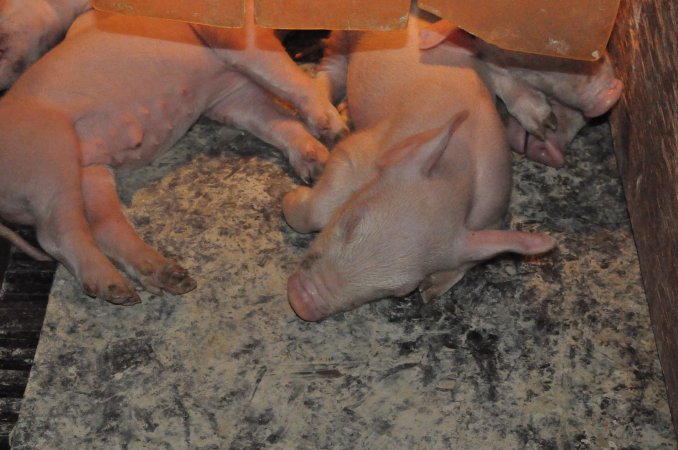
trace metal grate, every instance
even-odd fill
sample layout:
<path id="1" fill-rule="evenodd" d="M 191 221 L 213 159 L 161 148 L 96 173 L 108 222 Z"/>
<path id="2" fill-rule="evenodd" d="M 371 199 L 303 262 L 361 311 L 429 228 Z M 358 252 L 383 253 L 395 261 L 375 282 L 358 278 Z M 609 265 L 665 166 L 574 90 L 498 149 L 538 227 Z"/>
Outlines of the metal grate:
<path id="1" fill-rule="evenodd" d="M 52 283 L 56 266 L 56 262 L 37 262 L 15 248 L 11 248 L 7 242 L 0 240 L 0 449 L 9 449 L 9 435 L 18 418 L 21 402 L 28 379 L 45 314 L 48 296 Z M 27 227 L 10 227 L 31 243 L 37 245 L 33 231 Z"/>

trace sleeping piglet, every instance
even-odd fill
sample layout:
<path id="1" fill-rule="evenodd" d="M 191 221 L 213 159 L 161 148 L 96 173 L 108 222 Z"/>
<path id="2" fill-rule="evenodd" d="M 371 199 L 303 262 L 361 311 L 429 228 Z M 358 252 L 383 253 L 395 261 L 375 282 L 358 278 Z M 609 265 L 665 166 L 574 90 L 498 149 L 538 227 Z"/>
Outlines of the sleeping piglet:
<path id="1" fill-rule="evenodd" d="M 63 41 L 29 68 L 0 100 L 0 216 L 6 220 L 35 226 L 39 243 L 47 253 L 64 264 L 78 278 L 86 293 L 119 304 L 131 304 L 140 301 L 131 282 L 114 267 L 112 259 L 147 290 L 160 295 L 163 291 L 179 294 L 193 289 L 197 285 L 185 270 L 144 243 L 124 217 L 115 187 L 111 168 L 143 164 L 173 145 L 203 113 L 214 120 L 237 125 L 282 150 L 298 175 L 306 180 L 318 176 L 329 154 L 317 136 L 332 140 L 344 131 L 345 127 L 336 109 L 286 53 L 272 31 L 253 26 L 252 3 L 248 2 L 247 25 L 241 29 L 218 29 L 175 22 L 89 11 L 78 18 Z M 276 95 L 295 107 L 309 128 L 287 109 L 279 106 Z"/>
<path id="2" fill-rule="evenodd" d="M 47 51 L 61 40 L 76 17 L 91 8 L 91 0 L 0 0 L 0 91 L 9 88 L 19 76 L 25 70 Z"/>
<path id="3" fill-rule="evenodd" d="M 406 30 L 393 32 L 333 32 L 317 78 L 328 94 L 336 99 L 345 92 L 355 131 L 334 147 L 325 169 L 314 188 L 300 187 L 285 196 L 282 207 L 287 221 L 296 231 L 307 232 L 322 229 L 295 273 L 288 280 L 288 301 L 298 316 L 311 322 L 383 297 L 404 295 L 418 288 L 425 301 L 448 291 L 473 265 L 506 251 L 529 255 L 545 253 L 556 245 L 548 235 L 496 229 L 507 211 L 511 189 L 511 157 L 503 127 L 490 92 L 473 68 L 472 56 L 459 53 L 453 60 L 440 48 L 422 52 L 418 46 L 418 29 L 427 24 L 415 9 Z"/>
<path id="4" fill-rule="evenodd" d="M 437 48 L 442 48 L 451 53 L 463 52 L 474 55 L 475 68 L 494 94 L 502 100 L 513 118 L 509 122 L 509 141 L 514 150 L 525 153 L 528 158 L 556 167 L 562 166 L 565 162 L 563 154 L 567 146 L 585 124 L 587 119 L 599 116 L 610 110 L 619 99 L 623 86 L 622 82 L 614 76 L 614 71 L 608 55 L 603 55 L 596 61 L 581 61 L 528 54 L 500 49 L 465 32 L 446 20 L 440 20 L 421 29 L 419 46 L 423 50 Z"/>

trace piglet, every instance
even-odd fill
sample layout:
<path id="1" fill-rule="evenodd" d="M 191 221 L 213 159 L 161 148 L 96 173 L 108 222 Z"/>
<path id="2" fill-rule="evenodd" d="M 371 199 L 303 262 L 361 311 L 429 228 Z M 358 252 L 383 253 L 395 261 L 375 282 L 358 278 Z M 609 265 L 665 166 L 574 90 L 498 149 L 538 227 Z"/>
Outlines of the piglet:
<path id="1" fill-rule="evenodd" d="M 415 9 L 406 30 L 395 32 L 353 32 L 333 33 L 317 79 L 329 96 L 337 98 L 345 93 L 355 132 L 336 145 L 315 188 L 300 187 L 284 196 L 283 209 L 287 222 L 297 231 L 306 232 L 322 229 L 295 273 L 288 280 L 288 301 L 298 317 L 312 322 L 379 298 L 404 295 L 418 288 L 425 301 L 448 291 L 473 265 L 506 251 L 529 255 L 545 253 L 556 245 L 548 235 L 497 229 L 506 213 L 511 190 L 511 158 L 505 132 L 490 92 L 474 69 L 472 56 L 460 53 L 453 59 L 443 49 L 419 50 L 418 31 L 428 24 Z"/>
<path id="2" fill-rule="evenodd" d="M 19 76 L 23 72 L 43 54 L 59 42 L 63 37 L 75 18 L 91 8 L 91 0 L 0 0 L 0 91 L 9 88 Z"/>
<path id="3" fill-rule="evenodd" d="M 329 151 L 316 137 L 332 140 L 344 131 L 344 125 L 334 106 L 316 89 L 312 81 L 287 55 L 272 31 L 253 27 L 252 2 L 248 2 L 247 25 L 242 29 L 222 29 L 90 11 L 77 18 L 64 41 L 29 68 L 0 101 L 0 216 L 9 221 L 35 226 L 39 243 L 49 255 L 63 263 L 79 280 L 87 294 L 118 304 L 131 304 L 140 301 L 131 282 L 114 267 L 112 259 L 149 292 L 182 294 L 197 285 L 185 270 L 144 243 L 125 219 L 116 193 L 112 168 L 143 164 L 173 145 L 203 113 L 214 120 L 237 125 L 279 148 L 288 157 L 295 172 L 304 179 L 312 179 L 321 172 Z M 281 107 L 275 96 L 285 99 L 304 117 L 310 130 L 287 108 Z"/>
<path id="4" fill-rule="evenodd" d="M 530 158 L 554 167 L 561 167 L 565 162 L 563 154 L 567 146 L 585 124 L 587 119 L 599 116 L 610 110 L 619 99 L 623 86 L 622 82 L 614 76 L 614 71 L 608 55 L 604 54 L 596 61 L 580 61 L 527 54 L 500 49 L 472 36 L 445 20 L 440 20 L 420 30 L 420 49 L 444 48 L 451 53 L 467 53 L 475 56 L 475 67 L 495 95 L 502 100 L 515 121 L 509 123 L 510 143 L 515 150 L 525 153 Z"/>

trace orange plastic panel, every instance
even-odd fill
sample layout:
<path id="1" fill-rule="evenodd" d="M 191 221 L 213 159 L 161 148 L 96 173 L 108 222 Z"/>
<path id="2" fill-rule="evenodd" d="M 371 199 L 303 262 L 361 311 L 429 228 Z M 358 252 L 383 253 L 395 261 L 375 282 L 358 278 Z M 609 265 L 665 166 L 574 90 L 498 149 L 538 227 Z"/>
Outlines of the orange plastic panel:
<path id="1" fill-rule="evenodd" d="M 126 14 L 179 20 L 189 22 L 226 27 L 242 27 L 244 22 L 244 0 L 94 0 L 93 4 L 96 9 Z"/>
<path id="2" fill-rule="evenodd" d="M 471 2 L 464 0 L 418 0 L 418 6 L 450 21 L 469 32 L 499 47 L 517 51 L 587 60 L 594 60 L 600 57 L 607 44 L 615 19 L 620 0 L 479 0 Z"/>
<path id="3" fill-rule="evenodd" d="M 410 0 L 368 0 L 364 1 L 356 0 L 256 0 L 255 13 L 255 19 L 257 24 L 265 27 L 295 29 L 380 29 L 385 30 L 402 28 L 406 25 L 410 6 Z"/>

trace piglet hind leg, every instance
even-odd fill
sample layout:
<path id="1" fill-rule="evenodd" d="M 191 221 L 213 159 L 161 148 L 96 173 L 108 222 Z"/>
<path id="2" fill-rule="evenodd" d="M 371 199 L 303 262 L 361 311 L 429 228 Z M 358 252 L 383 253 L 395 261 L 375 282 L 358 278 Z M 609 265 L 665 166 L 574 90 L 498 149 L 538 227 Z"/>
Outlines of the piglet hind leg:
<path id="1" fill-rule="evenodd" d="M 75 275 L 89 296 L 100 298 L 115 304 L 128 305 L 140 302 L 139 298 L 130 282 L 119 272 L 97 246 L 84 213 L 84 204 L 80 188 L 81 172 L 78 152 L 79 143 L 70 119 L 48 108 L 37 107 L 26 101 L 13 103 L 8 100 L 0 113 L 0 166 L 3 170 L 0 179 L 0 190 L 4 197 L 11 196 L 15 211 L 20 206 L 32 220 L 26 221 L 35 225 L 39 243 L 46 252 L 65 265 L 68 270 Z M 12 114 L 10 121 L 4 116 L 8 113 Z"/>
<path id="2" fill-rule="evenodd" d="M 207 113 L 208 118 L 224 123 L 234 125 L 249 132 L 280 150 L 288 159 L 295 173 L 306 183 L 319 177 L 323 170 L 329 155 L 327 148 L 311 134 L 301 121 L 277 103 L 273 96 L 255 84 L 248 81 L 241 86 L 238 90 L 212 107 Z"/>
<path id="3" fill-rule="evenodd" d="M 165 291 L 175 294 L 182 294 L 193 290 L 197 284 L 187 271 L 176 263 L 166 258 L 142 241 L 125 217 L 116 191 L 114 178 L 109 168 L 102 166 L 90 166 L 82 169 L 82 188 L 88 220 L 98 246 L 129 274 L 138 280 L 147 291 L 159 295 Z"/>
<path id="4" fill-rule="evenodd" d="M 40 221 L 36 225 L 38 239 L 41 245 L 58 260 L 64 264 L 79 280 L 87 296 L 99 298 L 111 303 L 121 305 L 132 305 L 140 302 L 140 298 L 128 280 L 114 267 L 110 261 L 98 248 L 89 230 L 87 222 L 81 209 L 73 207 L 71 202 L 65 198 L 56 200 L 60 203 L 69 203 L 68 208 L 58 204 L 53 208 L 54 213 Z"/>

